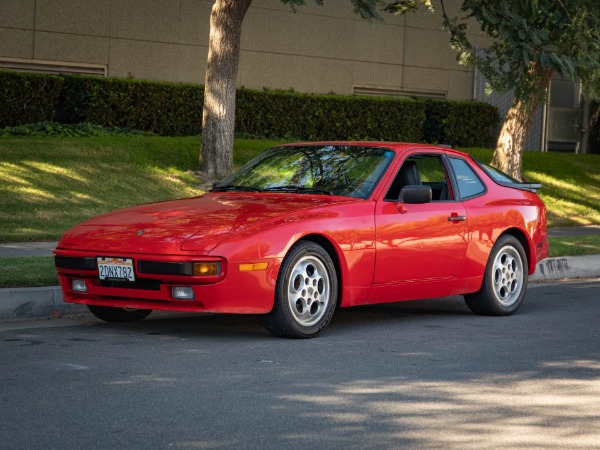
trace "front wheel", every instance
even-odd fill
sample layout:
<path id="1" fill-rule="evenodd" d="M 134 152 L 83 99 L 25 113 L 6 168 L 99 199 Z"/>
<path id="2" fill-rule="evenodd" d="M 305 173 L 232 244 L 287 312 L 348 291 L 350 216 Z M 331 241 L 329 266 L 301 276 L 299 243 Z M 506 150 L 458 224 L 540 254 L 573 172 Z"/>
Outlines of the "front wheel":
<path id="1" fill-rule="evenodd" d="M 108 322 L 131 322 L 140 321 L 146 318 L 153 310 L 147 309 L 134 309 L 91 305 L 87 305 L 93 315 L 102 320 Z"/>
<path id="2" fill-rule="evenodd" d="M 285 257 L 282 263 L 276 285 L 274 306 L 271 312 L 265 316 L 264 324 L 268 331 L 277 336 L 291 338 L 311 338 L 315 336 L 329 324 L 335 310 L 338 293 L 338 282 L 335 268 L 330 256 L 320 245 L 307 241 L 301 241 L 293 246 Z"/>
<path id="3" fill-rule="evenodd" d="M 522 245 L 514 236 L 505 235 L 500 237 L 493 247 L 487 264 L 481 289 L 477 293 L 465 295 L 466 304 L 473 313 L 480 314 L 498 316 L 510 315 L 517 311 L 523 302 L 526 293 L 528 281 L 527 264 L 527 258 Z"/>

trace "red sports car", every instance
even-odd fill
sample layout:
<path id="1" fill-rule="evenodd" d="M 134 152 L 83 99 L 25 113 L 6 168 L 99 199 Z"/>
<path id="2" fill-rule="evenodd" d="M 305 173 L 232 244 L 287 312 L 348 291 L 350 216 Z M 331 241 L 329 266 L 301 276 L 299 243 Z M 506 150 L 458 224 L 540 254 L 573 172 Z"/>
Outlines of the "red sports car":
<path id="1" fill-rule="evenodd" d="M 523 302 L 529 277 L 539 261 L 548 255 L 545 207 L 536 193 L 541 185 L 521 183 L 459 151 L 428 145 L 397 143 L 350 142 L 323 142 L 285 145 L 268 149 L 201 197 L 148 204 L 112 212 L 83 222 L 66 232 L 55 251 L 55 264 L 66 302 L 86 304 L 99 319 L 116 322 L 142 320 L 153 310 L 263 314 L 266 328 L 275 335 L 296 338 L 314 337 L 329 324 L 335 308 L 463 294 L 469 308 L 477 314 L 506 315 L 514 313 Z"/>

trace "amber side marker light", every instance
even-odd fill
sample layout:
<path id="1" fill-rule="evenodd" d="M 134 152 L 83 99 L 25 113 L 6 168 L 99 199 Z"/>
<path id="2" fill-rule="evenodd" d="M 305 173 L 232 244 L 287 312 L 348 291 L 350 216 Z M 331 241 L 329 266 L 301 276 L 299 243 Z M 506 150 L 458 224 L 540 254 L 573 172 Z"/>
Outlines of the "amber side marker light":
<path id="1" fill-rule="evenodd" d="M 253 271 L 264 270 L 268 267 L 268 263 L 257 263 L 255 264 L 239 264 L 239 271 Z"/>
<path id="2" fill-rule="evenodd" d="M 193 276 L 216 276 L 220 275 L 220 262 L 199 262 L 197 263 L 193 263 Z"/>

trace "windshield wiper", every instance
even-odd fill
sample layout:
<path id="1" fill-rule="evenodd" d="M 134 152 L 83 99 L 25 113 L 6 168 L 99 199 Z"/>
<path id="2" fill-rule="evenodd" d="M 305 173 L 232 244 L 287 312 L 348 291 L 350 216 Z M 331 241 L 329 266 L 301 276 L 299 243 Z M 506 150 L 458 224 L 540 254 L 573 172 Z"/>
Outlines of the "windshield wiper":
<path id="1" fill-rule="evenodd" d="M 223 186 L 217 186 L 209 190 L 209 192 L 220 192 L 233 191 L 254 192 L 262 192 L 262 190 L 258 188 L 246 186 L 236 185 L 227 185 Z"/>
<path id="2" fill-rule="evenodd" d="M 305 193 L 313 193 L 320 194 L 333 195 L 331 191 L 314 188 L 294 185 L 284 185 L 282 186 L 275 186 L 263 189 L 266 191 L 279 191 L 284 192 Z"/>

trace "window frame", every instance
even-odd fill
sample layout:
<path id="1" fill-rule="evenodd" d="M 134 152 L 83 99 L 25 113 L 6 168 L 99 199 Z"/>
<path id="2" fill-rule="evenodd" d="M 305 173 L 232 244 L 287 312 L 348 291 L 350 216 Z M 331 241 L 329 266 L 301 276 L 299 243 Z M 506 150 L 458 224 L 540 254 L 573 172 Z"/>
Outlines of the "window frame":
<path id="1" fill-rule="evenodd" d="M 439 159 L 440 165 L 446 179 L 448 194 L 452 193 L 453 199 L 448 198 L 444 200 L 432 200 L 431 203 L 457 202 L 461 201 L 460 194 L 457 189 L 457 181 L 455 177 L 454 172 L 451 166 L 446 153 L 442 150 L 435 149 L 427 150 L 418 149 L 418 150 L 407 154 L 400 163 L 388 186 L 384 191 L 383 198 L 383 202 L 397 202 L 398 200 L 393 198 L 389 198 L 388 195 L 405 162 L 419 156 L 432 157 L 436 157 Z"/>

